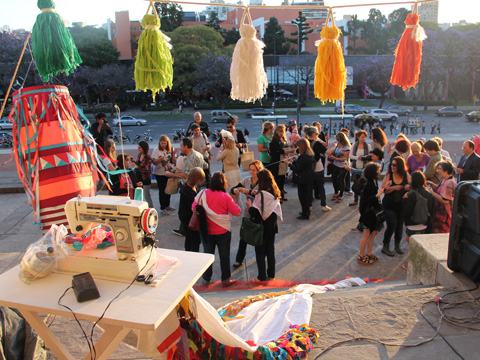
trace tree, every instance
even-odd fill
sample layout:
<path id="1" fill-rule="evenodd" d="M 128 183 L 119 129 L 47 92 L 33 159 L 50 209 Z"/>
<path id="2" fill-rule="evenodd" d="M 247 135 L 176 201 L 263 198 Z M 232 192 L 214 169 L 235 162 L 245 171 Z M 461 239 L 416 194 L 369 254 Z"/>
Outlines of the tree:
<path id="1" fill-rule="evenodd" d="M 298 52 L 301 52 L 301 44 L 303 44 L 303 41 L 308 40 L 308 36 L 307 35 L 313 32 L 313 29 L 310 29 L 310 25 L 306 22 L 306 18 L 300 10 L 298 17 L 294 20 L 292 20 L 292 24 L 297 24 L 298 26 L 298 30 L 290 34 L 291 35 L 296 37 L 293 39 L 289 39 L 289 41 L 293 43 L 298 43 L 298 37 L 300 36 L 300 49 L 298 49 Z M 299 29 L 300 34 L 298 32 Z"/>
<path id="2" fill-rule="evenodd" d="M 385 31 L 384 25 L 387 21 L 386 17 L 382 14 L 380 10 L 372 8 L 369 13 L 369 16 L 367 20 L 364 24 L 364 32 L 362 37 L 366 42 L 369 46 L 364 50 L 369 54 L 386 54 L 388 51 L 388 45 L 387 47 L 389 36 L 388 31 Z"/>
<path id="3" fill-rule="evenodd" d="M 154 6 L 155 6 L 156 10 L 160 17 L 161 23 L 161 30 L 165 32 L 170 32 L 181 26 L 183 22 L 184 13 L 181 5 L 170 3 L 163 3 L 155 2 Z"/>
<path id="4" fill-rule="evenodd" d="M 235 45 L 240 38 L 240 34 L 238 30 L 234 27 L 232 29 L 225 32 L 224 39 L 225 40 L 224 45 L 226 46 L 231 45 Z"/>
<path id="5" fill-rule="evenodd" d="M 358 85 L 365 83 L 373 91 L 381 94 L 381 101 L 379 107 L 382 108 L 385 99 L 391 88 L 390 79 L 393 67 L 394 60 L 394 56 L 372 56 L 361 62 L 354 65 L 354 82 Z"/>
<path id="6" fill-rule="evenodd" d="M 347 26 L 347 30 L 344 34 L 350 36 L 353 42 L 353 47 L 347 45 L 347 49 L 353 51 L 353 55 L 356 55 L 356 42 L 359 38 L 359 34 L 360 32 L 363 27 L 363 21 L 359 20 L 357 15 L 353 15 L 352 20 L 348 21 Z"/>
<path id="7" fill-rule="evenodd" d="M 223 108 L 225 108 L 226 101 L 229 97 L 231 88 L 230 76 L 231 56 L 227 56 L 223 55 L 219 56 L 214 53 L 210 53 L 202 55 L 195 65 L 196 74 L 198 82 L 194 89 L 199 93 L 209 92 L 213 97 L 221 102 Z"/>
<path id="8" fill-rule="evenodd" d="M 220 34 L 211 28 L 201 25 L 196 26 L 180 27 L 171 33 L 172 53 L 174 60 L 174 77 L 173 88 L 177 91 L 181 92 L 190 90 L 195 86 L 197 81 L 195 65 L 200 58 L 204 54 L 212 53 L 220 56 L 225 51 L 223 48 L 224 39 Z"/>
<path id="9" fill-rule="evenodd" d="M 215 30 L 216 31 L 221 32 L 221 28 L 220 24 L 224 21 L 221 21 L 218 17 L 218 16 L 217 12 L 213 11 L 212 11 L 209 16 L 209 18 L 205 26 L 207 26 Z"/>
<path id="10" fill-rule="evenodd" d="M 266 46 L 264 50 L 264 54 L 269 55 L 275 54 L 280 55 L 288 54 L 290 50 L 290 44 L 286 43 L 288 39 L 285 37 L 285 33 L 281 26 L 280 26 L 276 17 L 271 17 L 268 22 L 266 26 L 263 40 Z M 274 50 L 274 46 L 277 48 Z"/>
<path id="11" fill-rule="evenodd" d="M 97 68 L 99 68 L 107 64 L 117 64 L 120 54 L 118 50 L 114 47 L 112 43 L 108 38 L 106 29 L 96 28 L 92 26 L 87 26 L 83 27 L 77 26 L 68 29 L 69 30 L 74 40 L 82 60 L 82 65 Z"/>
<path id="12" fill-rule="evenodd" d="M 390 37 L 394 38 L 398 41 L 403 33 L 405 29 L 405 21 L 410 11 L 404 8 L 398 8 L 388 15 L 388 20 L 390 24 L 389 30 L 390 34 Z"/>
<path id="13" fill-rule="evenodd" d="M 303 100 L 308 100 L 309 96 L 309 87 L 311 83 L 315 76 L 315 65 L 316 55 L 303 55 L 296 55 L 288 56 L 284 61 L 282 68 L 283 72 L 299 86 L 304 84 L 305 88 L 304 95 L 298 94 L 298 98 L 303 102 Z"/>

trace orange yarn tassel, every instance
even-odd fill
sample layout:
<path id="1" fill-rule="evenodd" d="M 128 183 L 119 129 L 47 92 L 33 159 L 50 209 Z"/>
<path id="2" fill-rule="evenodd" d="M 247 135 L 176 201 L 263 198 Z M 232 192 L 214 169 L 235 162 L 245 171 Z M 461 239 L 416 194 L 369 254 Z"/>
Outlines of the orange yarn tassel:
<path id="1" fill-rule="evenodd" d="M 318 48 L 318 55 L 315 64 L 315 72 L 314 91 L 315 97 L 319 99 L 324 103 L 330 101 L 344 100 L 344 91 L 346 87 L 346 71 L 343 53 L 340 43 L 338 40 L 341 32 L 335 25 L 332 11 L 330 8 L 326 23 L 321 32 L 321 40 L 316 41 L 315 44 Z M 330 18 L 333 26 L 327 26 Z"/>
<path id="2" fill-rule="evenodd" d="M 422 57 L 422 50 L 423 40 L 427 38 L 423 27 L 419 25 L 419 17 L 417 13 L 417 4 L 416 4 L 412 13 L 408 14 L 405 21 L 406 27 L 397 47 L 395 51 L 396 60 L 394 65 L 390 82 L 391 84 L 401 86 L 405 90 L 411 87 L 415 87 L 419 80 Z"/>

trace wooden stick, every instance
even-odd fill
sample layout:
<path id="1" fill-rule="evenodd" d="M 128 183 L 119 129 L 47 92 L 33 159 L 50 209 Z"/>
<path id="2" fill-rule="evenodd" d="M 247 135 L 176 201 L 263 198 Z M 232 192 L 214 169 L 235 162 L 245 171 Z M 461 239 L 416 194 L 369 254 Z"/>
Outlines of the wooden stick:
<path id="1" fill-rule="evenodd" d="M 9 85 L 9 87 L 5 96 L 0 112 L 0 119 L 3 115 L 3 112 L 7 102 L 10 91 L 12 87 L 22 59 L 31 34 L 31 32 L 29 32 L 26 39 L 21 53 L 14 72 L 13 76 Z"/>

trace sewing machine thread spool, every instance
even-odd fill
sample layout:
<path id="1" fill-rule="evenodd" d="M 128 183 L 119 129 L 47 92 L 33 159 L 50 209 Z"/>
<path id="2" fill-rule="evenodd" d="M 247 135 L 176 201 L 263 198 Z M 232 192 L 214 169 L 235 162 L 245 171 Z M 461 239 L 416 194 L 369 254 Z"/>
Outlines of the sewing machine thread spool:
<path id="1" fill-rule="evenodd" d="M 144 200 L 143 189 L 144 188 L 138 187 L 135 190 L 134 196 L 134 200 L 141 201 L 143 201 Z"/>

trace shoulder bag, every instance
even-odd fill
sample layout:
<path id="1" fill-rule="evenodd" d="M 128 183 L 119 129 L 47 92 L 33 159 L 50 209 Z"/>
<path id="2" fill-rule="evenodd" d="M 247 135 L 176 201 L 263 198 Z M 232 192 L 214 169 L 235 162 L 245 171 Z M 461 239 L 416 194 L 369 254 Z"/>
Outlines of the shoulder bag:
<path id="1" fill-rule="evenodd" d="M 261 246 L 263 243 L 263 233 L 264 231 L 262 222 L 258 223 L 254 222 L 251 218 L 246 218 L 242 218 L 242 222 L 240 230 L 240 238 L 246 243 L 255 246 Z M 260 190 L 261 200 L 261 215 L 263 214 L 264 208 L 263 194 Z"/>
<path id="2" fill-rule="evenodd" d="M 248 144 L 246 148 L 246 149 L 241 155 L 241 162 L 243 170 L 243 171 L 247 171 L 249 170 L 249 166 L 254 160 L 254 154 L 253 152 L 249 152 L 248 148 Z"/>
<path id="3" fill-rule="evenodd" d="M 165 193 L 169 195 L 173 195 L 178 193 L 179 189 L 179 180 L 176 178 L 169 178 L 166 185 L 165 189 Z"/>
<path id="4" fill-rule="evenodd" d="M 192 214 L 192 216 L 189 222 L 189 228 L 194 231 L 199 231 L 201 230 L 200 225 L 200 216 L 197 210 L 195 209 Z M 198 206 L 202 206 L 201 203 L 201 199 L 203 195 L 202 193 L 200 197 L 199 196 L 199 201 L 196 206 L 196 209 Z M 202 190 L 202 192 L 204 191 L 206 190 Z"/>

